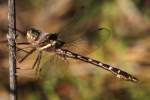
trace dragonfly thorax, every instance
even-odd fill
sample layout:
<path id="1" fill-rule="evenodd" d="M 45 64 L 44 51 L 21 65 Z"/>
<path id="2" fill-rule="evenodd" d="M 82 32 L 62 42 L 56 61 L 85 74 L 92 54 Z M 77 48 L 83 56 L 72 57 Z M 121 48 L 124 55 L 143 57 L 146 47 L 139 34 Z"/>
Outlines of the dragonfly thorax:
<path id="1" fill-rule="evenodd" d="M 50 34 L 48 39 L 52 45 L 55 49 L 61 48 L 65 43 L 65 42 L 58 39 L 58 34 L 56 33 L 52 33 L 54 34 Z"/>
<path id="2" fill-rule="evenodd" d="M 37 41 L 37 44 L 35 41 L 35 45 L 33 42 L 32 44 L 36 46 L 39 46 L 37 47 L 41 50 L 47 50 L 45 51 L 49 50 L 47 51 L 51 50 L 55 50 L 60 48 L 64 46 L 63 45 L 66 43 L 62 41 L 63 40 L 58 39 L 58 34 L 54 33 L 45 33 L 45 35 Z"/>
<path id="3" fill-rule="evenodd" d="M 55 49 L 58 49 L 62 47 L 65 43 L 65 42 L 58 40 L 57 41 L 55 45 Z"/>

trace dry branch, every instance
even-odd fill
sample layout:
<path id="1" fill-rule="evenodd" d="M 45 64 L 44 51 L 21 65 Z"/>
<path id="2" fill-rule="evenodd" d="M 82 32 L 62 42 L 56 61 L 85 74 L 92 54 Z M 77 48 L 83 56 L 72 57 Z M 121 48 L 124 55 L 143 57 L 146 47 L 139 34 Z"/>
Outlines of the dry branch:
<path id="1" fill-rule="evenodd" d="M 15 28 L 16 30 L 16 17 L 15 4 L 15 0 L 8 0 L 8 10 L 9 8 L 8 15 L 9 27 L 12 27 L 7 29 L 9 29 L 9 34 L 8 32 L 7 36 L 9 47 L 9 65 L 10 65 L 9 70 L 9 74 L 10 78 L 9 76 L 10 82 L 10 100 L 17 100 L 17 85 L 16 74 L 15 76 L 16 72 L 16 42 L 15 44 L 16 33 Z"/>

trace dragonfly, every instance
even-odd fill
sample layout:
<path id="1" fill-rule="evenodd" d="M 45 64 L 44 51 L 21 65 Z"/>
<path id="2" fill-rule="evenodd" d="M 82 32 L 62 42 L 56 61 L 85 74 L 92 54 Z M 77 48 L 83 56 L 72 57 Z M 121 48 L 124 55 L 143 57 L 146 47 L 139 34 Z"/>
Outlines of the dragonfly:
<path id="1" fill-rule="evenodd" d="M 28 28 L 26 32 L 26 36 L 27 42 L 21 42 L 16 44 L 19 45 L 28 45 L 31 49 L 28 51 L 22 48 L 17 47 L 17 52 L 21 51 L 27 53 L 21 57 L 22 58 L 17 61 L 20 63 L 21 63 L 25 60 L 33 53 L 36 51 L 37 51 L 37 56 L 33 64 L 32 69 L 37 69 L 35 70 L 41 72 L 41 67 L 39 66 L 41 62 L 41 58 L 43 54 L 43 52 L 52 52 L 56 54 L 65 59 L 69 58 L 83 62 L 88 63 L 101 68 L 110 72 L 116 76 L 116 77 L 129 81 L 133 82 L 137 82 L 138 80 L 137 78 L 130 74 L 118 68 L 112 66 L 108 64 L 104 63 L 100 61 L 83 55 L 65 48 L 65 45 L 68 43 L 65 41 L 62 40 L 64 39 L 61 39 L 58 33 L 52 33 L 42 32 L 34 28 Z M 101 29 L 102 28 L 98 29 L 101 30 Z"/>

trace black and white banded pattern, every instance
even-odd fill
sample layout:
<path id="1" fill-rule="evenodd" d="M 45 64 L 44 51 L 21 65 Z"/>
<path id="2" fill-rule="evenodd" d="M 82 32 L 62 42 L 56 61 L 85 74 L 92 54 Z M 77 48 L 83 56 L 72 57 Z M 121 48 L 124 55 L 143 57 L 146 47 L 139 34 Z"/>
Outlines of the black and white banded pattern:
<path id="1" fill-rule="evenodd" d="M 129 81 L 136 82 L 138 81 L 138 79 L 130 74 L 117 68 L 113 67 L 109 65 L 93 59 L 80 55 L 76 53 L 74 53 L 68 50 L 64 49 L 57 49 L 56 52 L 58 54 L 66 57 L 75 59 L 83 61 L 97 66 L 109 71 L 116 75 L 118 78 L 121 78 Z"/>

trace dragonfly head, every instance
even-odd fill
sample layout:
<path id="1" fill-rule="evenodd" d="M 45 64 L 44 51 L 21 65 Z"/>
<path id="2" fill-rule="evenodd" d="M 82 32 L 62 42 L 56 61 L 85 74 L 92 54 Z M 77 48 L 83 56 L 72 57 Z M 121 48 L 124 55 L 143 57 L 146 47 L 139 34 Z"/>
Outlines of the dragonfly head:
<path id="1" fill-rule="evenodd" d="M 37 41 L 39 37 L 41 34 L 41 32 L 40 31 L 33 28 L 31 28 L 27 30 L 27 39 L 29 42 L 33 42 Z"/>

